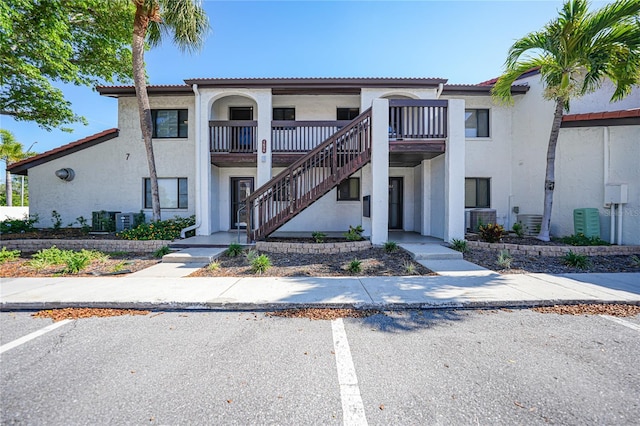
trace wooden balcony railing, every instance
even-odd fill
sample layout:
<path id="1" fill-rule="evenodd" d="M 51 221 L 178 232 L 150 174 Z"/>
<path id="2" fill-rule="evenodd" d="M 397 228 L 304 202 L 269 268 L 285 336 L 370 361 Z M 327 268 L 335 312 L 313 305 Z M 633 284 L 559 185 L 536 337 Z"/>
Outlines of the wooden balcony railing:
<path id="1" fill-rule="evenodd" d="M 272 152 L 285 152 L 289 153 L 304 152 L 309 152 L 343 127 L 351 122 L 347 120 L 345 121 L 272 121 Z"/>
<path id="2" fill-rule="evenodd" d="M 257 121 L 227 120 L 225 121 L 209 121 L 210 133 L 210 151 L 216 153 L 224 152 L 233 153 L 256 153 Z"/>
<path id="3" fill-rule="evenodd" d="M 247 199 L 247 210 L 250 216 L 247 226 L 247 234 L 250 241 L 263 239 L 306 208 L 370 161 L 372 140 L 371 129 L 371 109 L 370 108 L 312 150 L 255 191 Z"/>
<path id="4" fill-rule="evenodd" d="M 447 137 L 447 100 L 427 100 L 393 99 L 389 101 L 389 140 L 396 140 L 443 139 Z"/>

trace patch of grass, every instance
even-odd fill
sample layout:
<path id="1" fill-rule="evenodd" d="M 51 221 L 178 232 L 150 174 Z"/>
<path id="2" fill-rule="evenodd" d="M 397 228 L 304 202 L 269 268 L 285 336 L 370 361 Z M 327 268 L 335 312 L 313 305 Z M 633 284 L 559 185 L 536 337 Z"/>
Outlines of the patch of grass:
<path id="1" fill-rule="evenodd" d="M 7 250 L 4 246 L 0 252 L 0 264 L 5 262 L 7 261 L 11 261 L 16 259 L 19 258 L 20 254 L 21 254 L 20 250 Z"/>
<path id="2" fill-rule="evenodd" d="M 217 271 L 220 269 L 221 265 L 218 261 L 212 261 L 207 267 L 208 270 L 213 271 Z"/>
<path id="3" fill-rule="evenodd" d="M 163 246 L 155 251 L 153 254 L 153 256 L 157 258 L 161 258 L 165 255 L 169 254 L 171 251 L 171 249 L 167 246 Z"/>
<path id="4" fill-rule="evenodd" d="M 457 251 L 464 253 L 468 251 L 468 245 L 466 240 L 462 239 L 457 239 L 455 238 L 451 240 L 451 248 Z"/>
<path id="5" fill-rule="evenodd" d="M 261 274 L 265 272 L 272 266 L 270 258 L 266 254 L 262 254 L 255 257 L 251 263 L 253 273 Z"/>
<path id="6" fill-rule="evenodd" d="M 387 253 L 391 253 L 397 251 L 399 248 L 397 243 L 393 241 L 388 241 L 386 242 L 385 242 L 383 247 Z"/>
<path id="7" fill-rule="evenodd" d="M 403 263 L 403 268 L 406 274 L 410 275 L 414 275 L 416 272 L 416 268 L 415 264 L 412 261 L 406 260 Z"/>
<path id="8" fill-rule="evenodd" d="M 230 257 L 235 257 L 239 255 L 243 252 L 243 249 L 241 245 L 237 243 L 231 243 L 225 252 L 226 255 Z"/>
<path id="9" fill-rule="evenodd" d="M 608 246 L 611 244 L 595 236 L 587 237 L 583 233 L 579 233 L 579 234 L 567 236 L 560 238 L 559 241 L 565 244 L 576 246 Z"/>
<path id="10" fill-rule="evenodd" d="M 349 272 L 354 274 L 362 272 L 362 261 L 357 259 L 353 259 L 348 265 L 347 269 Z"/>
<path id="11" fill-rule="evenodd" d="M 563 256 L 563 260 L 564 264 L 570 266 L 575 267 L 581 269 L 586 269 L 589 265 L 589 260 L 587 256 L 583 254 L 574 253 L 573 251 L 569 251 L 566 255 Z"/>
<path id="12" fill-rule="evenodd" d="M 513 260 L 513 258 L 509 250 L 504 249 L 506 250 L 501 250 L 497 258 L 497 262 L 499 266 L 505 269 L 511 269 L 511 264 Z"/>
<path id="13" fill-rule="evenodd" d="M 312 231 L 312 237 L 316 243 L 324 243 L 325 239 L 327 235 L 324 233 L 318 231 L 314 231 L 313 233 Z"/>

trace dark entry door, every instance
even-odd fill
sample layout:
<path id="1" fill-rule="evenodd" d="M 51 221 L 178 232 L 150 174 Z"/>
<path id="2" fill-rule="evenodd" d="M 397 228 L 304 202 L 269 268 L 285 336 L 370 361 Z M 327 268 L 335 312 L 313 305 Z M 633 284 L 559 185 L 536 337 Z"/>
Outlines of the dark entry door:
<path id="1" fill-rule="evenodd" d="M 402 221 L 403 215 L 403 177 L 389 177 L 389 216 L 388 225 L 389 229 L 402 229 L 403 225 Z"/>
<path id="2" fill-rule="evenodd" d="M 254 181 L 253 177 L 233 177 L 231 180 L 231 228 L 234 229 L 238 227 L 246 228 L 247 223 L 246 198 L 254 191 Z"/>
<path id="3" fill-rule="evenodd" d="M 230 152 L 253 152 L 252 146 L 253 144 L 252 127 L 239 125 L 239 126 L 231 126 L 231 137 L 230 144 L 231 142 Z M 253 107 L 229 107 L 229 119 L 232 121 L 253 121 Z"/>

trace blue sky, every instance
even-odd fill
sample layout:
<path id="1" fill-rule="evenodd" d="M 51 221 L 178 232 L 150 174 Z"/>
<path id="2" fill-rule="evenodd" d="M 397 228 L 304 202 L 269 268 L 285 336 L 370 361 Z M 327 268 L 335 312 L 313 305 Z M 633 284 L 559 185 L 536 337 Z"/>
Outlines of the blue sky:
<path id="1" fill-rule="evenodd" d="M 445 77 L 451 83 L 477 83 L 499 75 L 508 49 L 514 41 L 528 33 L 540 29 L 556 15 L 563 2 L 550 0 L 526 1 L 506 1 L 282 1 L 203 1 L 213 30 L 200 54 L 189 55 L 178 52 L 167 39 L 163 45 L 145 54 L 150 84 L 182 84 L 184 79 L 199 77 Z M 89 126 L 76 125 L 72 134 L 59 131 L 46 132 L 33 123 L 15 121 L 5 116 L 0 116 L 0 126 L 11 131 L 26 148 L 35 142 L 34 151 L 43 152 L 112 127 L 117 127 L 117 100 L 102 97 L 90 88 L 60 85 L 75 112 L 88 118 Z M 599 8 L 603 2 L 593 2 Z"/>

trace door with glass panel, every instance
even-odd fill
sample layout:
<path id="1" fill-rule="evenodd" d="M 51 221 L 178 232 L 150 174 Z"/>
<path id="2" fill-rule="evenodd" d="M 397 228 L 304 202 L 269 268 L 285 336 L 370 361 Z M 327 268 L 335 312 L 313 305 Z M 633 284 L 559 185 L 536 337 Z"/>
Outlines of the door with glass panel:
<path id="1" fill-rule="evenodd" d="M 231 229 L 242 228 L 246 228 L 247 222 L 246 199 L 254 191 L 254 181 L 253 177 L 233 177 L 231 180 Z"/>
<path id="2" fill-rule="evenodd" d="M 403 227 L 402 219 L 403 215 L 403 177 L 389 177 L 389 206 L 388 229 L 402 229 Z"/>

